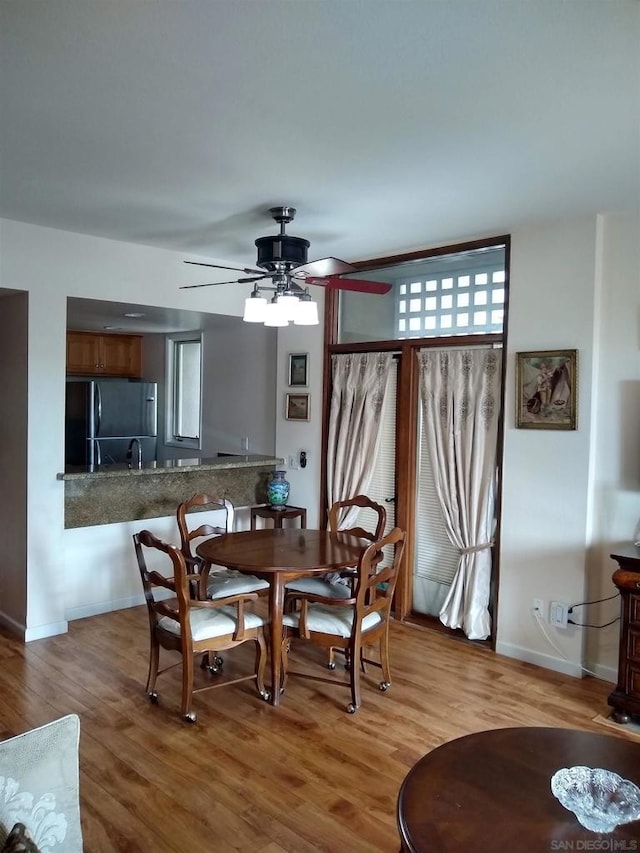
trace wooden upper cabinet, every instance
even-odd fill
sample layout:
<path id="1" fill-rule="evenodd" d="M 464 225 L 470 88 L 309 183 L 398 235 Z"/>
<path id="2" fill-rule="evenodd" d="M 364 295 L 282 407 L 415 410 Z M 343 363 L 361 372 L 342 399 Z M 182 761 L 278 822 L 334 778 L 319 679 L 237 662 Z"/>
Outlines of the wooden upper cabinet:
<path id="1" fill-rule="evenodd" d="M 67 335 L 67 374 L 84 375 L 96 375 L 134 377 L 140 377 L 142 370 L 142 336 L 111 334 L 107 335 L 85 332 L 69 331 Z"/>

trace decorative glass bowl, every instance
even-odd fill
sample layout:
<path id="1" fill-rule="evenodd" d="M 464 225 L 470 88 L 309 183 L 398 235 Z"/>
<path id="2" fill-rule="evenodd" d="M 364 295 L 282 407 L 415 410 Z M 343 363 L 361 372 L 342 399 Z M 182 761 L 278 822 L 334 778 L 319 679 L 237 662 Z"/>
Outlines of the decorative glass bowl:
<path id="1" fill-rule="evenodd" d="M 553 794 L 565 808 L 575 813 L 579 823 L 587 829 L 596 832 L 611 832 L 619 825 L 640 819 L 640 788 L 632 782 L 611 771 L 600 768 L 591 768 L 584 766 L 574 766 L 558 770 L 551 779 L 551 789 Z"/>

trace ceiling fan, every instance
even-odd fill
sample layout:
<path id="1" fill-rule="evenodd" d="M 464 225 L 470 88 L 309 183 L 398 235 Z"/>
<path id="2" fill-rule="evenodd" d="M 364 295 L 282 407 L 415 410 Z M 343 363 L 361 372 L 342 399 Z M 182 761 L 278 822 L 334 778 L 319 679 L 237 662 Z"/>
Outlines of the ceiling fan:
<path id="1" fill-rule="evenodd" d="M 241 272 L 246 275 L 227 281 L 183 286 L 179 289 L 188 289 L 234 283 L 252 283 L 254 287 L 250 297 L 246 299 L 244 320 L 248 322 L 263 322 L 267 325 L 284 326 L 290 321 L 298 325 L 313 325 L 318 323 L 317 308 L 308 291 L 308 285 L 319 285 L 331 289 L 337 289 L 376 294 L 387 294 L 391 289 L 391 284 L 383 282 L 341 277 L 348 273 L 358 272 L 358 268 L 344 261 L 331 257 L 308 262 L 307 253 L 310 243 L 307 239 L 286 234 L 286 225 L 295 218 L 296 209 L 287 205 L 269 208 L 269 213 L 280 226 L 279 234 L 257 238 L 255 242 L 257 249 L 257 268 L 228 266 L 192 261 L 184 261 L 189 264 Z M 269 304 L 261 294 L 262 290 L 273 291 L 274 295 Z M 271 285 L 260 283 L 270 279 Z"/>

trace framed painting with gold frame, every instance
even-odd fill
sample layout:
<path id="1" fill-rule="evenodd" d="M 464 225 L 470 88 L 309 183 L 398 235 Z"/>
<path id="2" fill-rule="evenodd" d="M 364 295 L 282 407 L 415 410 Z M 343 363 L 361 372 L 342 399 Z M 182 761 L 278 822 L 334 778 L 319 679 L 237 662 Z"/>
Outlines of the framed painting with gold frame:
<path id="1" fill-rule="evenodd" d="M 516 368 L 516 424 L 518 428 L 534 429 L 575 430 L 577 425 L 577 350 L 545 350 L 545 351 L 516 352 L 517 361 Z"/>

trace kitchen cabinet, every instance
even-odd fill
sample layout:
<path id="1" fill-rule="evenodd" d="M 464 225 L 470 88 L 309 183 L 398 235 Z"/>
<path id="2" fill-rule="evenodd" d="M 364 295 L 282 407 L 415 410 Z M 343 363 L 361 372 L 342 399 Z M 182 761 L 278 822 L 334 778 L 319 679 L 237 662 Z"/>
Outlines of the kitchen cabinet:
<path id="1" fill-rule="evenodd" d="M 616 688 L 608 698 L 608 704 L 614 708 L 612 716 L 615 721 L 623 724 L 628 722 L 632 715 L 640 715 L 640 547 L 628 544 L 616 550 L 611 556 L 619 565 L 619 569 L 614 572 L 612 580 L 620 592 L 621 600 L 621 616 L 618 673 L 618 682 Z"/>
<path id="2" fill-rule="evenodd" d="M 67 332 L 67 375 L 92 375 L 134 377 L 140 377 L 142 370 L 142 337 L 137 335 L 101 334 L 88 332 L 71 331 Z"/>

